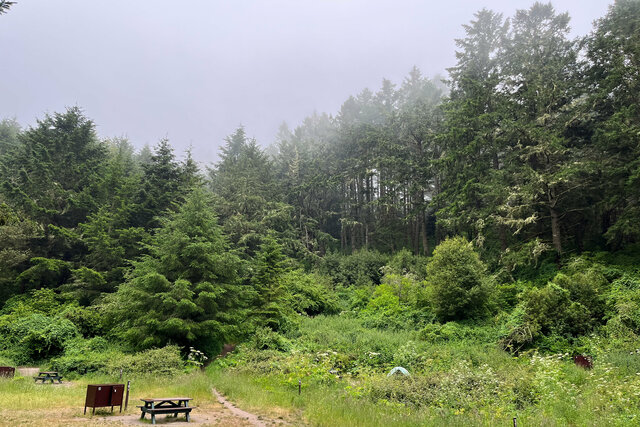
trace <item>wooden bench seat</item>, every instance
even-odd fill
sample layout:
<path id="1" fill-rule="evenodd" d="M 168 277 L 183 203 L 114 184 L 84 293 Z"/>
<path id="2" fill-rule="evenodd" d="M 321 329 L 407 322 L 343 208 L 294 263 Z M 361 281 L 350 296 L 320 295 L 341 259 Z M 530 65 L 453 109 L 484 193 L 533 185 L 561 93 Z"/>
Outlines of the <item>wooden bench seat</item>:
<path id="1" fill-rule="evenodd" d="M 198 407 L 192 406 L 194 407 L 177 406 L 173 407 L 169 406 L 164 406 L 157 408 L 153 408 L 142 406 L 136 406 L 142 410 L 141 419 L 143 419 L 147 413 L 151 415 L 152 420 L 152 424 L 155 424 L 155 414 L 173 414 L 177 417 L 178 413 L 184 413 L 186 417 L 186 421 L 189 422 L 190 420 L 190 412 Z"/>
<path id="2" fill-rule="evenodd" d="M 56 379 L 60 384 L 61 382 L 62 376 L 58 376 L 60 375 L 56 376 L 35 376 L 33 377 L 36 383 L 39 379 L 40 380 L 44 383 L 46 381 L 51 381 L 52 384 Z"/>

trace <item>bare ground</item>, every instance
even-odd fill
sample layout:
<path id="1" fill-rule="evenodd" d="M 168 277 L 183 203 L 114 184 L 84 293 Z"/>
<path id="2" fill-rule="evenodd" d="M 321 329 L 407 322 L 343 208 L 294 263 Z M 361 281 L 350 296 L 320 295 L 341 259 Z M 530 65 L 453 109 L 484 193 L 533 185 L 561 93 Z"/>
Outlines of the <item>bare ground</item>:
<path id="1" fill-rule="evenodd" d="M 93 417 L 87 408 L 87 415 L 83 415 L 83 408 L 57 408 L 33 410 L 10 410 L 0 407 L 0 426 L 45 426 L 49 427 L 111 425 L 151 425 L 149 417 L 144 420 L 140 420 L 140 414 L 135 407 L 129 407 L 127 413 L 121 415 L 117 411 L 112 415 L 110 410 L 96 409 L 96 413 Z M 250 413 L 238 408 L 214 389 L 212 389 L 213 396 L 211 402 L 198 402 L 198 408 L 191 412 L 191 420 L 188 424 L 183 414 L 175 418 L 171 416 L 156 416 L 156 425 L 177 426 L 188 426 L 192 425 L 207 426 L 256 427 L 287 426 L 292 425 L 281 419 L 270 419 Z"/>

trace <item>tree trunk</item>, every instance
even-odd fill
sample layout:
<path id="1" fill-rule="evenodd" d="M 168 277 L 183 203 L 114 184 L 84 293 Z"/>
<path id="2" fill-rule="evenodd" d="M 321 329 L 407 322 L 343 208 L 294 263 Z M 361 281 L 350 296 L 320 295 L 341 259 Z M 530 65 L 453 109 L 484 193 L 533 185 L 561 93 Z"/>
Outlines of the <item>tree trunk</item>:
<path id="1" fill-rule="evenodd" d="M 551 222 L 552 230 L 552 236 L 553 244 L 555 248 L 558 255 L 562 255 L 562 251 L 561 236 L 558 212 L 552 207 L 550 207 Z"/>
<path id="2" fill-rule="evenodd" d="M 414 254 L 417 255 L 419 254 L 420 246 L 420 236 L 421 222 L 417 216 L 415 219 L 415 223 L 413 229 L 414 230 L 413 237 L 413 242 Z"/>
<path id="3" fill-rule="evenodd" d="M 498 227 L 499 237 L 501 245 L 501 248 L 502 252 L 506 251 L 507 247 L 508 247 L 507 243 L 507 239 L 506 228 L 504 224 L 499 224 Z"/>
<path id="4" fill-rule="evenodd" d="M 551 218 L 552 234 L 552 240 L 558 256 L 562 256 L 561 234 L 559 220 L 559 215 L 556 209 L 556 205 L 558 201 L 553 187 L 547 187 L 547 193 L 549 205 L 549 209 Z"/>
<path id="5" fill-rule="evenodd" d="M 355 244 L 356 240 L 356 226 L 355 224 L 351 226 L 351 253 L 354 253 L 356 248 Z"/>
<path id="6" fill-rule="evenodd" d="M 367 221 L 364 226 L 365 232 L 364 230 L 365 238 L 365 250 L 368 250 L 369 248 L 369 225 Z"/>
<path id="7" fill-rule="evenodd" d="M 429 252 L 429 247 L 427 235 L 427 227 L 426 214 L 422 212 L 421 216 L 422 228 L 421 238 L 422 236 L 423 255 L 428 256 Z"/>

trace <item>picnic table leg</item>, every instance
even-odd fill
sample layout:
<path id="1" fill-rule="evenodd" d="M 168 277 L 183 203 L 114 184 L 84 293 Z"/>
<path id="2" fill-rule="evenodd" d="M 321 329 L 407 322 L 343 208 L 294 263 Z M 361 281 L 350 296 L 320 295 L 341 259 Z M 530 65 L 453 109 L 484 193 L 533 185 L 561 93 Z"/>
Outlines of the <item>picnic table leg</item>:
<path id="1" fill-rule="evenodd" d="M 189 422 L 190 422 L 190 416 L 189 412 L 186 412 L 186 421 Z"/>
<path id="2" fill-rule="evenodd" d="M 152 424 L 155 425 L 156 423 L 156 418 L 155 420 L 156 414 L 154 413 L 151 414 L 152 420 Z"/>
<path id="3" fill-rule="evenodd" d="M 146 413 L 143 408 L 141 408 L 142 412 L 141 417 L 139 418 L 144 419 L 146 414 Z"/>
<path id="4" fill-rule="evenodd" d="M 86 416 L 86 405 L 84 408 L 84 413 Z"/>

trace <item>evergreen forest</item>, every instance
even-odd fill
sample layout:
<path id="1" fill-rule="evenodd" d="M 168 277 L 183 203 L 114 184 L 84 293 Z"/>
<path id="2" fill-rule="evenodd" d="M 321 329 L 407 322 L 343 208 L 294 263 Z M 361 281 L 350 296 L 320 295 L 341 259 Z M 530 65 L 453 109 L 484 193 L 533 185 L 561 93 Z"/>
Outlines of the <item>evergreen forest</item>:
<path id="1" fill-rule="evenodd" d="M 242 125 L 225 139 L 216 162 L 205 166 L 189 152 L 177 154 L 167 138 L 139 149 L 126 138 L 101 138 L 89 113 L 78 107 L 44 115 L 28 128 L 10 118 L 0 121 L 0 364 L 51 367 L 71 379 L 94 375 L 141 374 L 159 371 L 177 377 L 206 366 L 207 378 L 229 397 L 257 411 L 276 407 L 313 425 L 507 425 L 514 416 L 530 425 L 632 425 L 640 422 L 640 60 L 640 0 L 617 0 L 586 36 L 570 37 L 570 16 L 539 2 L 508 17 L 483 8 L 466 24 L 447 77 L 431 79 L 414 67 L 401 82 L 383 80 L 378 90 L 365 89 L 345 100 L 338 112 L 313 114 L 292 128 L 283 123 L 274 142 L 254 140 Z M 590 356 L 594 369 L 586 370 L 573 364 L 575 355 Z M 386 377 L 395 366 L 405 367 L 411 376 Z"/>

